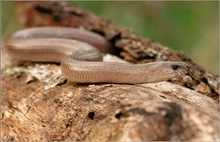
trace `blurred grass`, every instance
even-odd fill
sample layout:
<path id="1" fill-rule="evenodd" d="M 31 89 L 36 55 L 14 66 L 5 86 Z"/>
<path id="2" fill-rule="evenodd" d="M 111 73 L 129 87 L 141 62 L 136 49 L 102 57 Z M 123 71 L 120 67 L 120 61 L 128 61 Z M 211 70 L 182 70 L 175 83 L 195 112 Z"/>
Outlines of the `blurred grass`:
<path id="1" fill-rule="evenodd" d="M 1 15 L 2 19 L 2 34 L 3 38 L 5 38 L 15 31 L 20 29 L 25 26 L 20 25 L 17 19 L 16 14 L 14 3 L 11 1 L 2 1 L 2 17 Z"/>
<path id="2" fill-rule="evenodd" d="M 99 1 L 101 2 L 87 1 L 71 1 L 84 9 L 91 11 L 96 14 L 107 18 L 111 20 L 115 23 L 128 27 L 134 31 L 141 36 L 149 38 L 158 42 L 163 45 L 167 46 L 176 50 L 182 51 L 198 64 L 204 67 L 214 73 L 219 74 L 219 5 L 219 1 L 203 1 L 193 2 L 187 1 L 171 2 L 156 2 L 144 1 L 138 2 L 126 1 L 116 2 L 118 1 L 111 2 Z M 22 27 L 16 20 L 15 10 L 12 2 L 6 2 L 2 1 L 2 25 L 3 37 L 4 37 Z"/>

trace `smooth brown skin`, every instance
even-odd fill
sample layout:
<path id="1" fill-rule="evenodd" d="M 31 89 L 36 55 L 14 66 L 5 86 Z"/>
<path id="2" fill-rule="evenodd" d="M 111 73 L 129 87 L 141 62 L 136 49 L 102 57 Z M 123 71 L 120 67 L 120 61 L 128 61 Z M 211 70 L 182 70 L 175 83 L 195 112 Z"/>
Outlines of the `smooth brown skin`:
<path id="1" fill-rule="evenodd" d="M 8 53 L 15 59 L 19 60 L 28 61 L 55 62 L 61 62 L 61 70 L 63 75 L 68 79 L 74 82 L 85 83 L 127 83 L 132 84 L 154 82 L 165 81 L 186 73 L 188 69 L 188 65 L 183 62 L 175 62 L 171 61 L 157 62 L 141 64 L 134 64 L 106 62 L 102 62 L 102 54 L 98 51 L 108 52 L 110 44 L 101 36 L 92 32 L 78 29 L 63 27 L 40 27 L 38 28 L 32 28 L 19 31 L 15 33 L 9 37 L 6 43 Z M 92 47 L 95 46 L 96 48 Z"/>

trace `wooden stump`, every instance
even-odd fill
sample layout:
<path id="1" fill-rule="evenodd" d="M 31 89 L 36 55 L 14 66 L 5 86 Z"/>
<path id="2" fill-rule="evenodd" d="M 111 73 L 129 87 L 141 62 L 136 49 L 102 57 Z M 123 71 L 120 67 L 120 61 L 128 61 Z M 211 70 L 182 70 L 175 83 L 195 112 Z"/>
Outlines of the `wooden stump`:
<path id="1" fill-rule="evenodd" d="M 5 65 L 2 71 L 2 141 L 26 141 L 30 140 L 43 141 L 119 141 L 126 141 L 130 140 L 134 141 L 161 140 L 195 140 L 199 141 L 204 140 L 219 140 L 219 121 L 218 117 L 219 87 L 219 76 L 213 74 L 199 66 L 181 52 L 175 51 L 137 35 L 132 31 L 124 27 L 118 25 L 67 2 L 16 2 L 18 12 L 20 17 L 27 27 L 48 26 L 61 26 L 81 28 L 93 31 L 105 37 L 113 46 L 113 53 L 119 57 L 129 62 L 138 63 L 166 60 L 184 61 L 191 65 L 189 73 L 181 78 L 165 82 L 132 85 L 122 84 L 77 84 L 66 80 L 61 76 L 59 65 L 51 63 L 16 63 L 9 65 Z M 3 48 L 4 58 L 8 60 L 7 54 Z"/>

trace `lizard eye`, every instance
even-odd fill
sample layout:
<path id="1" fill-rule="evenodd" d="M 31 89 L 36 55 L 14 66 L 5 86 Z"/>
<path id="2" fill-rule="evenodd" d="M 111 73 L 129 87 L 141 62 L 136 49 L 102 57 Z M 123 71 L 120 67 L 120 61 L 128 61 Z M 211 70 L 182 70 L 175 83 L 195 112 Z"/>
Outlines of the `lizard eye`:
<path id="1" fill-rule="evenodd" d="M 174 70 L 178 70 L 180 66 L 178 65 L 172 65 L 172 69 Z"/>

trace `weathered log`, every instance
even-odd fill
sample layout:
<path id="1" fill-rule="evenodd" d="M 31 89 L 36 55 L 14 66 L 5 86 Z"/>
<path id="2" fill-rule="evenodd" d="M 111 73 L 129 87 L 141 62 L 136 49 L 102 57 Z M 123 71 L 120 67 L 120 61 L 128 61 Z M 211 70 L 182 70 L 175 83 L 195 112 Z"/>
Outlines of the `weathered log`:
<path id="1" fill-rule="evenodd" d="M 82 28 L 93 31 L 102 35 L 112 44 L 115 55 L 127 61 L 138 63 L 167 60 L 185 61 L 191 65 L 189 73 L 181 78 L 172 80 L 168 82 L 164 82 L 134 85 L 120 84 L 78 84 L 65 80 L 62 76 L 59 70 L 59 65 L 54 64 L 32 63 L 25 63 L 17 64 L 6 67 L 2 70 L 2 133 L 3 141 L 11 141 L 16 140 L 20 141 L 35 140 L 40 141 L 44 140 L 81 141 L 95 141 L 160 140 L 219 140 L 218 108 L 219 94 L 219 76 L 213 74 L 209 72 L 195 63 L 183 53 L 172 50 L 148 39 L 143 38 L 137 35 L 131 30 L 113 23 L 67 2 L 16 2 L 19 13 L 20 20 L 28 27 L 43 26 L 64 26 Z"/>

